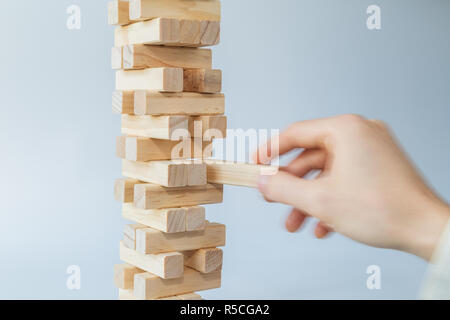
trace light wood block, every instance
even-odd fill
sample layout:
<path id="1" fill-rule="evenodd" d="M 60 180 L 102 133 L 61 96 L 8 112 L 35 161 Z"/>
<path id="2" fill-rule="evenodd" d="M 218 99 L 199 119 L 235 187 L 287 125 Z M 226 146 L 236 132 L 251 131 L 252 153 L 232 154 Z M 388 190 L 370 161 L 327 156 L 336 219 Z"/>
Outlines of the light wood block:
<path id="1" fill-rule="evenodd" d="M 205 208 L 200 206 L 195 206 L 191 207 L 187 207 L 187 210 L 185 218 L 186 225 L 185 230 L 189 232 L 190 231 L 197 231 L 204 230 L 206 226 L 206 219 Z"/>
<path id="2" fill-rule="evenodd" d="M 166 252 L 195 250 L 203 248 L 220 247 L 225 245 L 226 235 L 225 226 L 221 224 L 209 223 L 203 231 L 199 231 L 180 233 L 175 233 L 169 234 L 150 228 L 136 230 L 136 251 L 145 254 L 154 254 Z"/>
<path id="3" fill-rule="evenodd" d="M 134 112 L 134 92 L 132 91 L 114 91 L 112 97 L 112 109 L 113 113 L 118 114 L 133 114 Z"/>
<path id="4" fill-rule="evenodd" d="M 190 21 L 166 18 L 157 18 L 151 20 L 134 23 L 123 27 L 116 27 L 115 32 L 115 46 L 118 47 L 134 44 L 177 46 L 179 47 L 184 46 L 193 47 L 210 46 L 218 44 L 220 40 L 220 23 L 215 21 Z"/>
<path id="5" fill-rule="evenodd" d="M 223 258 L 223 253 L 222 249 L 216 248 L 208 248 L 206 249 L 201 249 L 193 251 L 187 251 L 183 252 L 184 256 L 184 262 L 185 266 L 190 267 L 202 273 L 208 273 L 223 269 L 222 268 Z"/>
<path id="6" fill-rule="evenodd" d="M 172 114 L 183 115 L 222 115 L 225 111 L 225 96 L 222 94 L 210 94 L 190 93 L 186 92 L 180 93 L 165 93 L 139 90 L 134 92 L 134 113 L 137 115 L 168 115 Z"/>
<path id="7" fill-rule="evenodd" d="M 163 232 L 169 233 L 186 232 L 186 213 L 188 212 L 188 208 L 174 208 L 150 210 L 139 209 L 130 204 L 123 204 L 122 214 L 123 218 L 127 219 Z"/>
<path id="8" fill-rule="evenodd" d="M 197 116 L 195 117 L 189 117 L 189 132 L 190 136 L 198 139 L 202 138 L 205 142 L 213 139 L 221 139 L 226 138 L 227 132 L 227 116 Z"/>
<path id="9" fill-rule="evenodd" d="M 188 168 L 186 164 L 177 160 L 165 161 L 135 162 L 136 161 L 122 160 L 122 172 L 125 177 L 131 178 L 150 183 L 156 184 L 167 187 L 182 187 L 188 185 Z"/>
<path id="10" fill-rule="evenodd" d="M 222 88 L 222 70 L 200 69 L 184 69 L 184 78 L 183 91 L 188 92 L 211 93 L 217 93 L 221 92 Z"/>
<path id="11" fill-rule="evenodd" d="M 113 47 L 111 51 L 111 65 L 112 69 L 116 70 L 123 69 L 123 48 L 121 47 Z"/>
<path id="12" fill-rule="evenodd" d="M 139 183 L 139 180 L 133 179 L 116 179 L 114 185 L 114 196 L 116 201 L 124 203 L 133 202 L 134 200 L 134 186 Z"/>
<path id="13" fill-rule="evenodd" d="M 122 115 L 122 134 L 147 138 L 151 138 L 178 141 L 183 139 L 183 137 L 189 137 L 189 118 L 185 116 L 142 116 Z"/>
<path id="14" fill-rule="evenodd" d="M 203 298 L 199 295 L 195 293 L 187 293 L 189 294 L 185 294 L 176 296 L 167 297 L 156 299 L 154 300 L 185 300 L 190 301 L 199 300 L 203 300 Z M 128 290 L 119 289 L 119 300 L 137 300 L 134 296 L 134 289 Z"/>
<path id="15" fill-rule="evenodd" d="M 180 141 L 175 141 L 147 138 L 123 136 L 118 136 L 116 142 L 116 155 L 120 158 L 133 161 L 139 161 L 143 162 L 159 160 L 184 159 L 189 159 L 193 158 L 197 159 L 208 158 L 212 156 L 212 151 L 211 142 L 199 140 L 188 139 Z"/>
<path id="16" fill-rule="evenodd" d="M 216 160 L 205 160 L 208 169 L 208 182 L 213 183 L 225 184 L 232 185 L 249 187 L 256 188 L 259 175 L 269 175 L 274 174 L 278 171 L 278 167 L 262 165 L 258 165 L 243 163 L 239 163 Z"/>
<path id="17" fill-rule="evenodd" d="M 127 248 L 133 250 L 137 249 L 136 248 L 136 243 L 135 239 L 132 239 L 124 235 L 122 241 L 123 245 Z"/>
<path id="18" fill-rule="evenodd" d="M 200 20 L 220 21 L 221 11 L 221 1 L 211 0 L 204 1 L 204 0 L 197 1 L 173 0 L 169 1 L 165 0 L 130 0 L 130 18 L 133 20 L 147 20 L 161 17 Z"/>
<path id="19" fill-rule="evenodd" d="M 181 300 L 189 300 L 193 301 L 194 300 L 203 300 L 203 298 L 199 295 L 195 293 L 189 293 L 185 294 L 176 296 Z M 161 298 L 162 301 L 165 298 Z"/>
<path id="20" fill-rule="evenodd" d="M 120 1 L 116 0 L 108 3 L 108 24 L 111 25 L 125 25 L 130 23 L 129 14 L 129 2 L 127 1 Z"/>
<path id="21" fill-rule="evenodd" d="M 151 90 L 163 92 L 183 92 L 183 69 L 179 68 L 173 68 L 163 67 L 161 68 L 154 68 L 138 70 L 122 70 L 116 71 L 116 90 Z"/>
<path id="22" fill-rule="evenodd" d="M 219 203 L 223 202 L 223 186 L 215 184 L 208 184 L 204 186 L 176 188 L 167 188 L 153 184 L 140 184 L 135 186 L 134 195 L 134 206 L 141 209 L 155 209 L 179 207 L 184 207 Z"/>
<path id="23" fill-rule="evenodd" d="M 186 48 L 180 47 L 154 46 L 140 45 L 128 45 L 123 47 L 123 69 L 130 69 L 157 68 L 161 67 L 184 68 L 197 68 L 212 69 L 212 51 L 208 49 Z"/>
<path id="24" fill-rule="evenodd" d="M 120 289 L 129 290 L 134 288 L 134 275 L 138 273 L 142 273 L 143 271 L 129 264 L 125 263 L 123 264 L 119 264 L 114 266 L 114 283 L 116 287 Z"/>
<path id="25" fill-rule="evenodd" d="M 134 285 L 134 295 L 137 299 L 144 300 L 154 299 L 186 293 L 217 288 L 221 287 L 221 271 L 211 272 L 213 273 L 203 274 L 186 266 L 183 276 L 178 279 L 168 280 L 162 279 L 150 273 L 135 274 Z"/>
<path id="26" fill-rule="evenodd" d="M 136 232 L 138 229 L 147 228 L 148 226 L 141 224 L 137 223 L 135 224 L 129 224 L 125 225 L 123 231 L 124 235 L 133 240 L 137 239 L 136 238 Z"/>
<path id="27" fill-rule="evenodd" d="M 207 183 L 207 168 L 205 163 L 201 160 L 185 160 L 187 161 L 182 161 L 186 164 L 188 179 L 187 185 L 190 186 L 199 186 L 206 185 Z"/>
<path id="28" fill-rule="evenodd" d="M 120 259 L 125 262 L 130 264 L 164 279 L 179 278 L 183 273 L 183 268 L 184 258 L 183 254 L 176 252 L 167 253 L 152 255 L 154 254 L 141 254 L 135 250 L 131 250 L 125 247 L 122 241 L 120 243 Z"/>

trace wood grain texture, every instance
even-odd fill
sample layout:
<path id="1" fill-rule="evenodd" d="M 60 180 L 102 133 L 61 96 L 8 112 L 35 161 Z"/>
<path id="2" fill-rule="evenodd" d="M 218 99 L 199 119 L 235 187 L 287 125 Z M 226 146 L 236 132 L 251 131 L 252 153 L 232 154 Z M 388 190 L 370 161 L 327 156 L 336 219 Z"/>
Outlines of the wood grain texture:
<path id="1" fill-rule="evenodd" d="M 134 186 L 139 183 L 139 180 L 133 179 L 116 179 L 114 185 L 114 197 L 116 201 L 124 203 L 133 202 L 134 200 Z"/>
<path id="2" fill-rule="evenodd" d="M 115 47 L 122 47 L 126 45 L 137 44 L 176 46 L 180 47 L 184 46 L 191 47 L 195 47 L 210 46 L 218 44 L 220 40 L 220 23 L 215 21 L 193 21 L 164 18 L 156 18 L 156 19 L 134 23 L 123 27 L 116 27 L 115 32 Z"/>
<path id="3" fill-rule="evenodd" d="M 183 91 L 186 92 L 211 93 L 217 93 L 221 92 L 222 88 L 222 70 L 202 69 L 184 69 L 184 78 Z"/>
<path id="4" fill-rule="evenodd" d="M 154 300 L 186 300 L 190 301 L 199 300 L 203 300 L 203 298 L 199 295 L 195 293 L 189 293 L 181 295 L 167 297 L 156 299 Z M 119 289 L 119 300 L 137 300 L 134 296 L 134 289 L 128 290 Z"/>
<path id="5" fill-rule="evenodd" d="M 122 160 L 122 174 L 126 177 L 167 187 L 183 187 L 188 185 L 188 167 L 185 163 L 174 160 L 166 161 L 134 162 L 136 161 Z M 204 169 L 206 172 L 206 165 Z"/>
<path id="6" fill-rule="evenodd" d="M 180 278 L 183 273 L 183 268 L 184 258 L 183 254 L 176 252 L 157 254 L 156 255 L 150 254 L 141 254 L 134 250 L 129 249 L 124 246 L 122 241 L 120 244 L 120 259 L 125 262 L 144 270 L 164 279 Z"/>
<path id="7" fill-rule="evenodd" d="M 189 117 L 189 124 L 188 122 L 189 132 L 190 136 L 198 139 L 202 138 L 205 142 L 214 139 L 221 139 L 226 138 L 227 132 L 227 116 L 196 116 L 194 117 Z"/>
<path id="8" fill-rule="evenodd" d="M 134 288 L 134 275 L 138 273 L 140 273 L 145 272 L 129 264 L 125 263 L 123 264 L 119 264 L 114 266 L 114 283 L 116 287 L 120 289 L 129 290 Z"/>
<path id="9" fill-rule="evenodd" d="M 185 229 L 187 232 L 204 230 L 206 227 L 206 217 L 205 208 L 200 206 L 194 206 L 192 207 L 187 207 L 187 209 L 185 217 L 185 222 L 186 224 Z"/>
<path id="10" fill-rule="evenodd" d="M 167 188 L 153 184 L 143 184 L 141 185 L 136 185 L 134 192 L 134 206 L 141 209 L 156 209 L 176 207 L 184 207 L 219 203 L 223 202 L 223 185 L 212 184 L 208 184 L 204 186 L 176 188 Z"/>
<path id="11" fill-rule="evenodd" d="M 142 45 L 127 45 L 123 47 L 123 64 L 120 62 L 124 69 L 132 69 L 155 68 L 163 67 L 184 68 L 197 68 L 212 69 L 212 51 L 208 49 L 186 48 L 180 47 L 154 46 Z M 115 65 L 119 65 L 118 61 Z"/>
<path id="12" fill-rule="evenodd" d="M 180 115 L 222 115 L 225 111 L 225 96 L 222 94 L 212 94 L 190 93 L 186 92 L 180 93 L 166 93 L 138 90 L 134 92 L 134 113 L 137 115 L 169 115 L 173 114 Z"/>
<path id="13" fill-rule="evenodd" d="M 257 182 L 260 175 L 269 175 L 274 174 L 278 171 L 278 167 L 243 163 L 239 163 L 216 160 L 205 160 L 208 172 L 207 177 L 209 183 L 215 183 L 232 185 L 250 187 L 254 188 L 257 187 Z"/>
<path id="14" fill-rule="evenodd" d="M 127 219 L 163 232 L 168 233 L 186 232 L 186 213 L 188 212 L 188 208 L 173 208 L 150 210 L 146 210 L 137 208 L 132 204 L 123 204 L 122 213 L 123 218 Z"/>
<path id="15" fill-rule="evenodd" d="M 159 278 L 153 274 L 149 273 L 143 273 L 135 275 L 134 284 L 134 295 L 137 299 L 144 300 L 148 300 L 171 296 L 195 291 L 199 291 L 217 288 L 221 287 L 221 271 L 217 271 L 207 274 L 203 274 L 186 266 L 183 276 L 178 279 L 167 280 Z"/>
<path id="16" fill-rule="evenodd" d="M 187 171 L 188 179 L 187 185 L 190 186 L 202 186 L 207 184 L 207 168 L 205 163 L 201 160 L 186 160 L 182 162 L 185 163 Z"/>
<path id="17" fill-rule="evenodd" d="M 222 249 L 216 248 L 207 248 L 191 251 L 187 251 L 183 252 L 184 258 L 184 262 L 185 266 L 190 267 L 202 273 L 208 273 L 223 269 L 222 268 L 223 258 L 223 253 Z"/>
<path id="18" fill-rule="evenodd" d="M 136 248 L 136 243 L 135 239 L 132 239 L 124 235 L 122 241 L 123 245 L 127 248 L 133 250 L 137 249 Z"/>
<path id="19" fill-rule="evenodd" d="M 165 0 L 130 0 L 130 19 L 138 21 L 139 20 L 147 20 L 160 17 L 169 18 L 174 18 L 198 20 L 220 21 L 221 13 L 221 5 L 220 1 L 212 0 L 196 0 L 192 1 L 180 0 L 173 0 L 169 1 Z"/>
<path id="20" fill-rule="evenodd" d="M 159 160 L 183 159 L 187 159 L 196 158 L 194 159 L 210 158 L 212 154 L 211 142 L 199 140 L 188 139 L 180 141 L 176 141 L 137 137 L 119 136 L 116 140 L 116 155 L 120 158 L 133 161 L 138 161 L 143 162 Z"/>
<path id="21" fill-rule="evenodd" d="M 129 1 L 116 0 L 108 3 L 108 24 L 111 25 L 125 25 L 130 23 L 129 14 Z"/>
<path id="22" fill-rule="evenodd" d="M 112 112 L 116 114 L 133 114 L 134 112 L 134 104 L 135 106 L 134 97 L 134 92 L 132 91 L 114 91 L 112 97 Z"/>
<path id="23" fill-rule="evenodd" d="M 111 66 L 113 70 L 118 70 L 123 69 L 123 48 L 121 47 L 113 47 L 111 51 Z"/>
<path id="24" fill-rule="evenodd" d="M 161 68 L 154 68 L 138 70 L 120 70 L 116 71 L 116 90 L 152 90 L 162 92 L 183 92 L 183 69 L 179 68 L 173 68 L 163 67 Z"/>
<path id="25" fill-rule="evenodd" d="M 220 247 L 225 245 L 226 235 L 225 226 L 221 224 L 209 223 L 203 231 L 199 231 L 180 233 L 175 233 L 169 234 L 150 228 L 142 229 L 138 229 L 136 233 L 136 251 L 145 254 L 154 254 L 166 252 L 195 250 L 203 248 Z"/>
<path id="26" fill-rule="evenodd" d="M 138 229 L 147 228 L 148 226 L 138 223 L 134 224 L 126 224 L 124 227 L 123 231 L 124 235 L 133 240 L 137 239 L 136 238 L 136 232 Z"/>
<path id="27" fill-rule="evenodd" d="M 144 116 L 122 115 L 122 134 L 133 136 L 178 141 L 186 137 L 189 137 L 189 118 L 185 116 Z"/>

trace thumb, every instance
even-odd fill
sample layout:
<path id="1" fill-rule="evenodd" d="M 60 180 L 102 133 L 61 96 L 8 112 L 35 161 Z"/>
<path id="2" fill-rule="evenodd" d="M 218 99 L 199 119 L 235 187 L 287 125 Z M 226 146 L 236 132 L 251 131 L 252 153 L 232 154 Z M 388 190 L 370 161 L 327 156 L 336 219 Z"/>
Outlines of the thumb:
<path id="1" fill-rule="evenodd" d="M 287 172 L 282 171 L 278 171 L 278 173 L 273 175 L 260 175 L 258 182 L 258 188 L 260 191 L 268 200 L 278 202 L 289 205 L 306 212 L 311 215 L 314 215 L 317 207 L 318 197 L 320 190 L 320 186 L 318 180 L 306 180 L 295 176 Z"/>

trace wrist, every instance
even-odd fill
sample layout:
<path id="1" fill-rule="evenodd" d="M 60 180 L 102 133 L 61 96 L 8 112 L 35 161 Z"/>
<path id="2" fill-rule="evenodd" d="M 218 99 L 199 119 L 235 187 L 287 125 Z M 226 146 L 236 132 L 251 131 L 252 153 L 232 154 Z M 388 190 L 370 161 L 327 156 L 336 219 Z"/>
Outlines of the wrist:
<path id="1" fill-rule="evenodd" d="M 438 244 L 442 234 L 450 218 L 450 207 L 441 201 L 434 201 L 422 208 L 420 213 L 418 213 L 416 219 L 411 219 L 408 223 L 410 227 L 405 238 L 407 239 L 405 247 L 405 251 L 406 251 L 422 258 L 427 261 L 430 261 L 434 251 Z"/>

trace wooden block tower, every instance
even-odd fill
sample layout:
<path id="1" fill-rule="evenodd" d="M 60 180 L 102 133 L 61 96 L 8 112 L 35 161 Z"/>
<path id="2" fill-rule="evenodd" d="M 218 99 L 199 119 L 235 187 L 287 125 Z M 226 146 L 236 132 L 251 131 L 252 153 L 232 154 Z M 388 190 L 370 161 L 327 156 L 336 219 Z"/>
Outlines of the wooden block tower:
<path id="1" fill-rule="evenodd" d="M 223 184 L 255 187 L 258 175 L 275 172 L 276 168 L 248 164 L 211 160 L 213 139 L 225 139 L 228 119 L 224 116 L 225 98 L 222 92 L 222 72 L 212 68 L 212 50 L 203 48 L 218 44 L 220 37 L 220 2 L 216 0 L 131 0 L 127 1 L 113 1 L 108 4 L 108 23 L 115 26 L 115 42 L 111 56 L 112 68 L 116 70 L 116 91 L 112 94 L 113 112 L 121 115 L 121 135 L 117 139 L 117 156 L 122 159 L 122 178 L 115 181 L 115 198 L 123 204 L 122 216 L 133 223 L 125 226 L 120 244 L 120 258 L 124 263 L 114 267 L 114 281 L 119 290 L 119 299 L 170 300 L 197 300 L 202 298 L 195 292 L 221 287 L 222 255 L 226 234 L 224 225 L 207 221 L 204 205 L 223 202 Z"/>
<path id="2" fill-rule="evenodd" d="M 223 184 L 207 182 L 207 164 L 203 159 L 211 156 L 213 139 L 226 137 L 227 120 L 224 115 L 225 97 L 221 94 L 222 74 L 220 70 L 212 69 L 212 51 L 203 47 L 219 44 L 220 32 L 220 0 L 131 0 L 127 1 L 113 1 L 108 4 L 108 23 L 115 26 L 115 43 L 111 53 L 112 68 L 116 70 L 116 90 L 113 94 L 113 112 L 121 115 L 121 135 L 117 139 L 117 156 L 122 159 L 122 178 L 115 181 L 115 199 L 123 203 L 122 216 L 134 223 L 124 226 L 123 239 L 120 243 L 120 258 L 124 263 L 114 267 L 114 281 L 119 290 L 119 299 L 136 299 L 197 300 L 202 298 L 195 292 L 220 287 L 223 251 L 219 248 L 225 246 L 225 225 L 207 221 L 203 205 L 223 202 Z"/>

